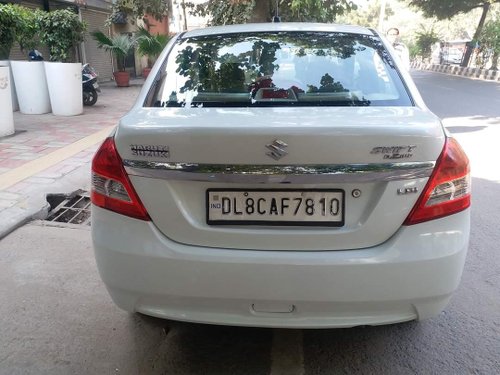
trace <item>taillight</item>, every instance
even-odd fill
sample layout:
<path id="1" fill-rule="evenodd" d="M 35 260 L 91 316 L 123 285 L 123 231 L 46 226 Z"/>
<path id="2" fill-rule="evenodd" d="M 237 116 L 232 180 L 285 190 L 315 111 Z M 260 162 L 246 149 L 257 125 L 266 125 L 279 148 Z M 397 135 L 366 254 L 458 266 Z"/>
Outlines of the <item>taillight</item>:
<path id="1" fill-rule="evenodd" d="M 455 139 L 451 138 L 447 138 L 443 151 L 437 161 L 436 166 L 424 190 L 404 223 L 406 225 L 411 225 L 447 216 L 464 210 L 470 206 L 470 175 L 469 160 L 461 147 Z"/>
<path id="2" fill-rule="evenodd" d="M 103 143 L 95 155 L 92 162 L 92 177 L 91 200 L 94 205 L 131 217 L 142 220 L 150 220 L 149 215 L 140 200 L 137 194 L 133 188 L 127 175 L 124 169 L 122 161 L 117 151 L 113 138 L 109 137 Z"/>

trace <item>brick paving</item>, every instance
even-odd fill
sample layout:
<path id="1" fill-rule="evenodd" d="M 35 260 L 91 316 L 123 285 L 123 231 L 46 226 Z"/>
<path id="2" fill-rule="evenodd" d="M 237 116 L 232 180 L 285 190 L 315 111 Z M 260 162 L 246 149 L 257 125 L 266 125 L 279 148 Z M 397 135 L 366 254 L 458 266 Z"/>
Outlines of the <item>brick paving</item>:
<path id="1" fill-rule="evenodd" d="M 69 117 L 55 116 L 51 114 L 37 115 L 25 115 L 18 112 L 14 112 L 15 135 L 0 138 L 0 182 L 4 173 L 8 172 L 42 156 L 44 156 L 108 127 L 115 125 L 121 116 L 127 112 L 134 102 L 142 86 L 142 80 L 133 80 L 129 88 L 117 88 L 112 82 L 101 86 L 102 91 L 96 104 L 90 107 L 85 107 L 82 115 Z M 99 145 L 95 145 L 14 185 L 0 192 L 0 212 L 25 201 L 27 197 L 40 191 L 40 187 L 46 187 L 90 161 Z"/>
<path id="2" fill-rule="evenodd" d="M 108 85 L 103 87 L 97 103 L 91 107 L 84 107 L 83 115 L 66 117 L 49 114 L 39 115 L 24 115 L 19 112 L 14 112 L 15 131 L 22 131 L 13 136 L 0 138 L 0 167 L 4 172 L 22 165 L 26 162 L 75 142 L 104 128 L 113 125 L 130 107 L 138 93 L 140 86 L 135 84 L 128 88 L 118 88 Z"/>

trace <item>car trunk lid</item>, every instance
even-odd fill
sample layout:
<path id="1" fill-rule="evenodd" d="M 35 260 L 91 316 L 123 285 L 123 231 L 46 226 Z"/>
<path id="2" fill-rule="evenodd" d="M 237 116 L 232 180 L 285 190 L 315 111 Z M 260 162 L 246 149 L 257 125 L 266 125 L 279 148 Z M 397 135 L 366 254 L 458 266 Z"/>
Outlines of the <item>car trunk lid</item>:
<path id="1" fill-rule="evenodd" d="M 151 108 L 134 111 L 123 118 L 115 136 L 116 144 L 132 183 L 157 228 L 170 239 L 186 244 L 220 248 L 278 250 L 328 250 L 351 249 L 373 246 L 390 238 L 401 225 L 418 198 L 443 147 L 445 136 L 439 120 L 429 112 L 413 107 L 312 107 L 308 108 Z M 241 222 L 216 223 L 207 215 L 209 194 L 214 191 L 221 192 L 221 197 L 240 200 L 244 197 L 270 197 L 295 199 L 293 194 L 317 194 L 341 192 L 342 216 L 334 226 L 321 223 L 306 224 L 298 218 L 295 222 L 256 222 L 248 216 Z M 326 199 L 333 199 L 336 195 L 325 195 Z"/>

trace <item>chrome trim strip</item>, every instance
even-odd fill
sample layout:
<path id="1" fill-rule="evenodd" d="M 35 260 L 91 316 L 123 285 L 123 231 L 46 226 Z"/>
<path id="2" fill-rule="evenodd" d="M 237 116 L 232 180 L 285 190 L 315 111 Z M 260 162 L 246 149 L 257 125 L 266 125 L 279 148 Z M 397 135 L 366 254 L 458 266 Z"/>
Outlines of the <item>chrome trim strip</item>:
<path id="1" fill-rule="evenodd" d="M 341 182 L 359 182 L 405 180 L 428 177 L 430 176 L 435 165 L 434 161 L 422 162 L 413 162 L 366 164 L 316 165 L 233 165 L 211 164 L 176 163 L 133 160 L 124 160 L 125 171 L 130 175 L 159 179 L 220 182 L 253 184 L 276 183 L 288 183 L 307 184 Z"/>

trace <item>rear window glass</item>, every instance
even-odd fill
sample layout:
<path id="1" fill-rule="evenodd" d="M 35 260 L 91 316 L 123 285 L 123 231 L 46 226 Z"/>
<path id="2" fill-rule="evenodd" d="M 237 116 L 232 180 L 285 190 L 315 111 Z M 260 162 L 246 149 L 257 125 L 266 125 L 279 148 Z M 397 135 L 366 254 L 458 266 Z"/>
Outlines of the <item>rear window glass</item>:
<path id="1" fill-rule="evenodd" d="M 162 107 L 229 107 L 288 106 L 408 106 L 412 104 L 390 57 L 379 39 L 366 35 L 332 32 L 275 32 L 271 33 L 244 33 L 206 36 L 181 39 L 173 46 L 145 106 Z"/>

